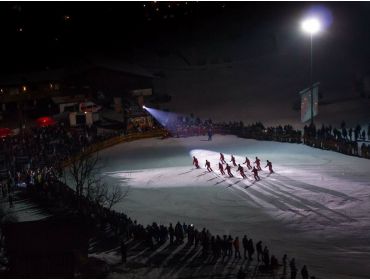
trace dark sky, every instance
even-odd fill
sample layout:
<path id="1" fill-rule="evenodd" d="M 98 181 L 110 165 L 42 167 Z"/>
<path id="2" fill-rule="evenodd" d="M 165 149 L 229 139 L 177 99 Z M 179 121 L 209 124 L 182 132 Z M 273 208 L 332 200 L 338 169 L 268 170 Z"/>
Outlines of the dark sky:
<path id="1" fill-rule="evenodd" d="M 0 7 L 1 53 L 1 74 L 59 67 L 88 57 L 114 55 L 129 59 L 137 48 L 152 51 L 164 56 L 171 48 L 180 48 L 184 45 L 212 43 L 216 41 L 240 36 L 241 32 L 250 34 L 250 42 L 258 41 L 263 33 L 282 34 L 277 40 L 284 46 L 284 38 L 293 30 L 286 27 L 313 5 L 323 5 L 333 14 L 333 23 L 330 27 L 331 38 L 339 35 L 338 44 L 344 44 L 348 52 L 357 53 L 366 61 L 369 57 L 370 38 L 368 28 L 370 26 L 369 3 L 329 2 L 323 3 L 295 2 L 100 2 L 1 2 Z"/>

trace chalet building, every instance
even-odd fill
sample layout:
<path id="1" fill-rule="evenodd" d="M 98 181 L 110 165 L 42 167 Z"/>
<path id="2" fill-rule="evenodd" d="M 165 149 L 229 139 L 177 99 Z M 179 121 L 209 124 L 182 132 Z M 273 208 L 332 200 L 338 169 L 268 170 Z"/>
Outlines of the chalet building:
<path id="1" fill-rule="evenodd" d="M 59 113 L 59 106 L 57 100 L 69 98 L 81 102 L 92 100 L 102 105 L 113 106 L 115 97 L 122 100 L 118 104 L 122 106 L 128 106 L 142 102 L 142 96 L 136 94 L 141 90 L 145 90 L 147 98 L 154 92 L 153 85 L 154 76 L 136 65 L 113 63 L 100 62 L 81 65 L 73 68 L 71 67 L 34 73 L 28 73 L 4 77 L 0 77 L 0 110 L 3 115 L 8 115 L 13 116 L 18 114 L 18 119 L 35 118 L 45 115 L 49 115 Z"/>

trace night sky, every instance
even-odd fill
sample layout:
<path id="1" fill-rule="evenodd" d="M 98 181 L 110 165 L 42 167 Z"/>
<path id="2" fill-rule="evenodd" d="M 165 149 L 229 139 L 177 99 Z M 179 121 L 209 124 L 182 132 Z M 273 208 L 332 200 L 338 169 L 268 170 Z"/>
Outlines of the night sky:
<path id="1" fill-rule="evenodd" d="M 132 52 L 138 49 L 151 50 L 155 49 L 158 55 L 165 55 L 169 50 L 162 46 L 179 47 L 175 44 L 192 44 L 206 38 L 209 42 L 237 38 L 241 32 L 250 33 L 250 40 L 257 38 L 268 29 L 271 34 L 283 32 L 289 22 L 295 25 L 295 20 L 313 5 L 320 5 L 320 3 L 298 2 L 259 2 L 103 2 L 40 2 L 36 3 L 28 2 L 1 2 L 0 7 L 0 25 L 2 46 L 1 57 L 2 64 L 1 73 L 34 70 L 56 67 L 95 55 L 115 54 L 121 57 L 132 57 Z M 333 24 L 329 27 L 332 38 L 337 32 L 341 39 L 349 52 L 358 52 L 364 59 L 368 59 L 370 17 L 367 16 L 370 11 L 368 3 L 328 3 L 322 3 L 333 15 Z M 243 25 L 243 30 L 237 27 Z"/>

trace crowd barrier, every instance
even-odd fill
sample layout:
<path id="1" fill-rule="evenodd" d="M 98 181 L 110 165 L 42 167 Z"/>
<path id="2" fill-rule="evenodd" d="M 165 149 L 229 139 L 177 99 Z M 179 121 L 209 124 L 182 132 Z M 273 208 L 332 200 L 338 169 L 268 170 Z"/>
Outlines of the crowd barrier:
<path id="1" fill-rule="evenodd" d="M 164 131 L 159 129 L 157 130 L 150 131 L 146 132 L 136 133 L 131 133 L 126 135 L 116 136 L 103 141 L 96 144 L 91 145 L 78 155 L 67 160 L 63 162 L 62 166 L 65 167 L 69 165 L 82 155 L 88 155 L 118 144 L 143 139 L 156 137 L 160 137 L 164 135 Z"/>

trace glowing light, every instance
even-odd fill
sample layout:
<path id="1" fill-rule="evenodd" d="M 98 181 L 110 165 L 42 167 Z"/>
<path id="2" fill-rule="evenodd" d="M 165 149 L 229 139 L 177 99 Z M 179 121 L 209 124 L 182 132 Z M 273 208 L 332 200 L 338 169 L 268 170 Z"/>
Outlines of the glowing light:
<path id="1" fill-rule="evenodd" d="M 25 92 L 27 91 L 27 87 L 26 86 L 22 86 L 22 91 Z"/>
<path id="2" fill-rule="evenodd" d="M 174 126 L 181 115 L 172 112 L 168 112 L 152 108 L 146 107 L 145 106 L 145 110 L 165 128 L 175 134 L 177 131 L 176 126 Z"/>
<path id="3" fill-rule="evenodd" d="M 318 33 L 321 29 L 321 24 L 319 20 L 315 18 L 307 18 L 309 19 L 305 19 L 301 24 L 302 29 L 303 31 L 312 35 Z"/>

